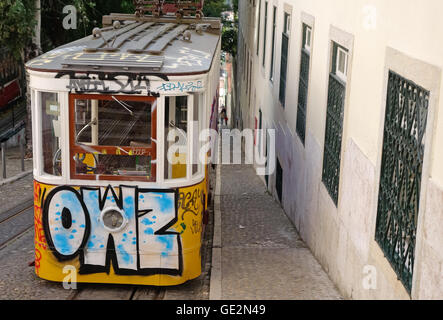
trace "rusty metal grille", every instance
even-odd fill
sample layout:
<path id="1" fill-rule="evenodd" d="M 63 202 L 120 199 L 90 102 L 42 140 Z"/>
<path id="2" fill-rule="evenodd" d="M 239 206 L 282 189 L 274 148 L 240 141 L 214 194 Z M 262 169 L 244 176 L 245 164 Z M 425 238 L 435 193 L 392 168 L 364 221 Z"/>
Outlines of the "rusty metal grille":
<path id="1" fill-rule="evenodd" d="M 376 229 L 376 240 L 407 290 L 411 293 L 414 262 L 414 256 L 421 184 L 422 170 L 424 154 L 424 139 L 425 135 L 429 102 L 429 92 L 410 81 L 391 71 L 389 74 L 385 122 L 381 174 L 379 190 L 378 209 Z"/>
<path id="2" fill-rule="evenodd" d="M 340 170 L 342 137 L 343 127 L 344 107 L 346 86 L 335 74 L 331 73 L 329 77 L 327 111 L 326 124 L 325 141 L 323 165 L 322 180 L 331 197 L 336 205 L 338 204 Z"/>
<path id="3" fill-rule="evenodd" d="M 299 84 L 298 99 L 297 116 L 296 131 L 300 138 L 303 144 L 305 144 L 306 124 L 307 100 L 308 91 L 309 75 L 310 56 L 309 52 L 302 48 L 301 59 L 300 77 Z"/>

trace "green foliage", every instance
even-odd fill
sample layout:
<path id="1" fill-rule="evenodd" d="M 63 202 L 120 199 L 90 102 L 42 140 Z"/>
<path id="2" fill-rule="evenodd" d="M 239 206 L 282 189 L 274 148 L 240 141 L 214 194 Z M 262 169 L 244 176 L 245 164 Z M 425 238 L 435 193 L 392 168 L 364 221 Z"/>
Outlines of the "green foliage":
<path id="1" fill-rule="evenodd" d="M 229 52 L 234 58 L 237 53 L 238 29 L 238 0 L 232 0 L 232 7 L 227 9 L 234 12 L 234 21 L 229 21 L 223 20 L 222 38 L 222 51 Z"/>
<path id="2" fill-rule="evenodd" d="M 114 12 L 119 13 L 134 13 L 135 11 L 132 0 L 98 0 L 94 1 L 90 0 L 41 0 L 42 12 L 42 48 L 44 52 L 48 51 L 59 46 L 73 41 L 91 34 L 93 27 L 102 27 L 102 16 L 107 15 Z M 65 30 L 63 27 L 63 20 L 67 14 L 63 14 L 63 7 L 67 5 L 72 5 L 76 7 L 77 11 L 77 29 Z"/>
<path id="3" fill-rule="evenodd" d="M 221 13 L 229 9 L 229 6 L 227 5 L 225 0 L 206 0 L 204 4 L 203 12 L 204 16 L 209 17 L 221 17 Z"/>
<path id="4" fill-rule="evenodd" d="M 236 22 L 232 23 L 225 22 L 222 31 L 222 51 L 229 52 L 232 56 L 236 56 L 237 52 L 238 30 Z"/>
<path id="5" fill-rule="evenodd" d="M 238 11 L 238 0 L 234 0 L 232 1 L 233 3 L 233 11 L 237 13 Z"/>
<path id="6" fill-rule="evenodd" d="M 34 28 L 36 24 L 35 15 L 36 10 L 35 5 L 35 0 L 0 0 L 0 14 L 1 18 L 0 23 L 0 43 L 1 47 L 6 49 L 11 52 L 14 57 L 18 59 L 21 57 L 23 50 L 30 42 L 34 32 Z"/>
<path id="7" fill-rule="evenodd" d="M 44 52 L 48 51 L 59 46 L 76 40 L 91 34 L 93 28 L 101 26 L 102 16 L 113 12 L 128 13 L 134 13 L 135 11 L 132 0 L 99 0 L 95 1 L 89 0 L 41 0 L 42 14 L 42 48 Z M 223 50 L 235 54 L 237 45 L 237 24 L 225 21 L 224 22 L 222 41 Z M 206 17 L 221 17 L 222 12 L 230 9 L 225 0 L 206 0 L 203 12 Z M 63 7 L 67 5 L 74 5 L 77 9 L 77 29 L 73 30 L 65 30 L 63 27 L 63 20 L 67 14 L 63 14 Z M 233 0 L 234 9 L 238 4 L 238 0 Z"/>

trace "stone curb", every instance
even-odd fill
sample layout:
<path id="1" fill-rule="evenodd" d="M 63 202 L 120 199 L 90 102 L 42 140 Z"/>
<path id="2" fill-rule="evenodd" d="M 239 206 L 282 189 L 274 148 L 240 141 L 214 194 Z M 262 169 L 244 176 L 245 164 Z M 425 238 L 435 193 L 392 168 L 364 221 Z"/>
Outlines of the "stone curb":
<path id="1" fill-rule="evenodd" d="M 210 284 L 209 300 L 222 300 L 222 260 L 221 223 L 221 211 L 220 207 L 221 185 L 221 167 L 220 162 L 217 166 L 216 177 L 215 193 L 214 198 L 214 229 L 212 251 L 211 275 Z M 220 151 L 219 156 L 220 158 Z"/>
<path id="2" fill-rule="evenodd" d="M 33 173 L 33 170 L 28 170 L 30 171 L 23 172 L 14 176 L 14 177 L 9 178 L 4 180 L 0 180 L 0 186 L 4 186 L 4 185 L 12 183 L 25 177 Z"/>

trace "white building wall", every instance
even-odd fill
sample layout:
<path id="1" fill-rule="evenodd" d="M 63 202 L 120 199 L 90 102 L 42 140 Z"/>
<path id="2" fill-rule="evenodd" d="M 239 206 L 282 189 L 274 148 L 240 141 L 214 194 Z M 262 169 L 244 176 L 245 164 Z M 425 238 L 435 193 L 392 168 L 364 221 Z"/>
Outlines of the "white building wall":
<path id="1" fill-rule="evenodd" d="M 443 20 L 439 17 L 443 11 L 443 2 L 439 0 L 329 0 L 269 0 L 265 68 L 262 65 L 265 0 L 262 0 L 259 56 L 256 52 L 256 30 L 259 0 L 239 1 L 240 19 L 240 39 L 238 51 L 238 91 L 244 127 L 254 128 L 254 119 L 262 109 L 264 128 L 276 128 L 276 151 L 284 171 L 282 205 L 315 255 L 345 296 L 360 299 L 416 299 L 443 298 L 443 116 L 442 87 L 443 43 L 440 39 L 443 32 Z M 418 224 L 412 294 L 407 292 L 374 239 L 377 210 L 386 99 L 387 75 L 389 68 L 431 92 Z M 330 67 L 331 40 L 346 44 L 350 52 L 349 68 L 344 117 L 339 200 L 336 208 L 321 180 L 322 173 L 329 71 Z M 296 133 L 297 107 L 303 22 L 313 25 L 313 33 L 306 127 L 306 142 L 304 147 Z M 291 14 L 291 20 L 285 109 L 278 100 L 283 17 L 285 11 Z M 275 41 L 275 53 L 274 82 L 269 81 L 272 35 L 272 8 L 277 5 L 277 27 Z M 248 61 L 246 54 L 253 59 L 251 95 L 246 94 Z M 376 271 L 376 289 L 365 289 L 363 285 L 371 269 Z M 269 190 L 275 194 L 275 175 L 269 178 Z"/>

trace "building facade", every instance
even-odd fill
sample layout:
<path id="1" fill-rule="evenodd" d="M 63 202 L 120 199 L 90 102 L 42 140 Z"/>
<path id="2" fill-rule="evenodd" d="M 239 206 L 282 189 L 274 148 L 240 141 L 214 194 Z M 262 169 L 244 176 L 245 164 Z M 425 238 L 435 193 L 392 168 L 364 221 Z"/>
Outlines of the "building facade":
<path id="1" fill-rule="evenodd" d="M 233 125 L 241 128 L 276 129 L 276 155 L 267 153 L 269 141 L 266 134 L 260 134 L 256 146 L 260 153 L 276 159 L 276 170 L 262 178 L 331 278 L 346 297 L 360 299 L 443 299 L 443 102 L 440 98 L 442 92 L 443 43 L 438 41 L 443 33 L 443 22 L 438 16 L 443 10 L 443 2 L 436 0 L 423 1 L 415 0 L 352 0 L 239 0 L 239 37 L 237 63 L 237 104 L 241 110 L 234 115 Z"/>

